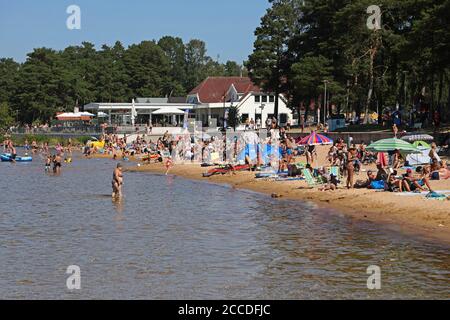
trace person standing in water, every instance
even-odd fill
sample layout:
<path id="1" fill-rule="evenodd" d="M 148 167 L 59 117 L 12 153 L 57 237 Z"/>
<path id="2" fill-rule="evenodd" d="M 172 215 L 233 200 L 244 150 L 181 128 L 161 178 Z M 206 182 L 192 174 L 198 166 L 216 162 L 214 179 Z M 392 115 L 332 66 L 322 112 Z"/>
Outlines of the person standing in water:
<path id="1" fill-rule="evenodd" d="M 119 162 L 113 172 L 112 187 L 113 192 L 112 193 L 112 197 L 115 198 L 120 198 L 122 195 L 123 176 L 122 167 L 122 166 Z"/>
<path id="2" fill-rule="evenodd" d="M 169 156 L 166 160 L 165 164 L 166 170 L 165 176 L 166 174 L 167 176 L 170 170 L 173 166 L 173 161 L 171 156 Z"/>
<path id="3" fill-rule="evenodd" d="M 61 172 L 61 167 L 62 159 L 60 154 L 56 154 L 54 157 L 53 164 L 53 170 L 54 174 L 60 174 Z"/>
<path id="4" fill-rule="evenodd" d="M 45 166 L 45 172 L 49 172 L 51 167 L 52 157 L 49 155 L 48 154 L 46 159 Z"/>
<path id="5" fill-rule="evenodd" d="M 12 141 L 10 139 L 9 143 L 9 147 L 11 155 L 11 161 L 15 163 L 16 161 L 17 153 Z"/>

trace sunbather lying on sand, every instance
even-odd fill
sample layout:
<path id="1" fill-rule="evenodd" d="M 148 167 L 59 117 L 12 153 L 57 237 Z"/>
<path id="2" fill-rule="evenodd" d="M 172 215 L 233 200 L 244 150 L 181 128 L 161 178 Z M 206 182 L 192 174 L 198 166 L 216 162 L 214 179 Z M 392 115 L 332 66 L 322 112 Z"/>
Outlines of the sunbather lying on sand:
<path id="1" fill-rule="evenodd" d="M 329 178 L 328 183 L 323 186 L 317 190 L 322 191 L 326 191 L 330 190 L 332 191 L 336 190 L 338 185 L 340 182 L 334 174 L 330 174 Z"/>
<path id="2" fill-rule="evenodd" d="M 446 180 L 450 178 L 450 169 L 449 169 L 445 160 L 443 160 L 442 159 L 440 168 L 437 170 L 433 171 L 433 173 L 437 172 L 439 177 L 439 180 Z"/>
<path id="3" fill-rule="evenodd" d="M 430 168 L 426 167 L 421 168 L 419 167 L 417 171 L 421 174 L 421 178 L 417 179 L 414 177 L 411 169 L 407 169 L 407 173 L 404 175 L 403 184 L 404 188 L 409 192 L 413 191 L 414 193 L 416 190 L 421 191 L 425 191 L 424 187 L 422 186 L 427 186 L 430 192 L 433 192 L 429 182 L 429 169 Z"/>

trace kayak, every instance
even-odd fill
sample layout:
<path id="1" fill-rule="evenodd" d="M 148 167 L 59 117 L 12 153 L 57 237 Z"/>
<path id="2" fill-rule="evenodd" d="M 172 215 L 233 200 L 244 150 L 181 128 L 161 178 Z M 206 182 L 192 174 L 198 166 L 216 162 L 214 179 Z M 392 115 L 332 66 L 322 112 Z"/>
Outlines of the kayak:
<path id="1" fill-rule="evenodd" d="M 30 156 L 16 156 L 15 161 L 18 162 L 30 162 L 32 161 L 32 157 Z M 1 161 L 4 162 L 13 162 L 11 154 L 1 154 L 0 157 Z"/>

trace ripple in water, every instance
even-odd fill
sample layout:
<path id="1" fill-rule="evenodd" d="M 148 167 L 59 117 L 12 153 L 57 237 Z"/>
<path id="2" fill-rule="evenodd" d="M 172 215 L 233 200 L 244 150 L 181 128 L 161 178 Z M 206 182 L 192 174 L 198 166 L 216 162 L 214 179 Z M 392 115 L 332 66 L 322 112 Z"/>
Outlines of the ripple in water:
<path id="1" fill-rule="evenodd" d="M 5 299 L 229 299 L 282 299 L 445 298 L 449 298 L 449 247 L 404 236 L 372 223 L 359 222 L 319 209 L 309 203 L 274 200 L 263 195 L 179 178 L 139 173 L 125 173 L 124 201 L 113 203 L 110 197 L 110 183 L 114 162 L 107 160 L 88 160 L 74 159 L 74 163 L 64 167 L 61 177 L 46 176 L 40 161 L 27 164 L 0 164 L 2 180 L 10 182 L 0 195 L 0 298 Z M 66 290 L 66 267 L 77 264 L 81 269 L 81 290 L 73 292 Z M 379 265 L 382 272 L 382 290 L 369 291 L 366 286 L 367 277 L 366 270 L 369 265 Z"/>

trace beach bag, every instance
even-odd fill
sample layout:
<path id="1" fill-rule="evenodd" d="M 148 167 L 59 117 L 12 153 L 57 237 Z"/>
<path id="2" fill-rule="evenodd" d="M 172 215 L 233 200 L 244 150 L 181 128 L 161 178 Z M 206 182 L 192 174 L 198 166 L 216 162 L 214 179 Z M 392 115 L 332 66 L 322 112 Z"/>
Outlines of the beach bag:
<path id="1" fill-rule="evenodd" d="M 385 182 L 381 180 L 377 180 L 379 181 L 372 181 L 370 185 L 372 189 L 379 190 L 384 190 L 385 188 Z"/>

